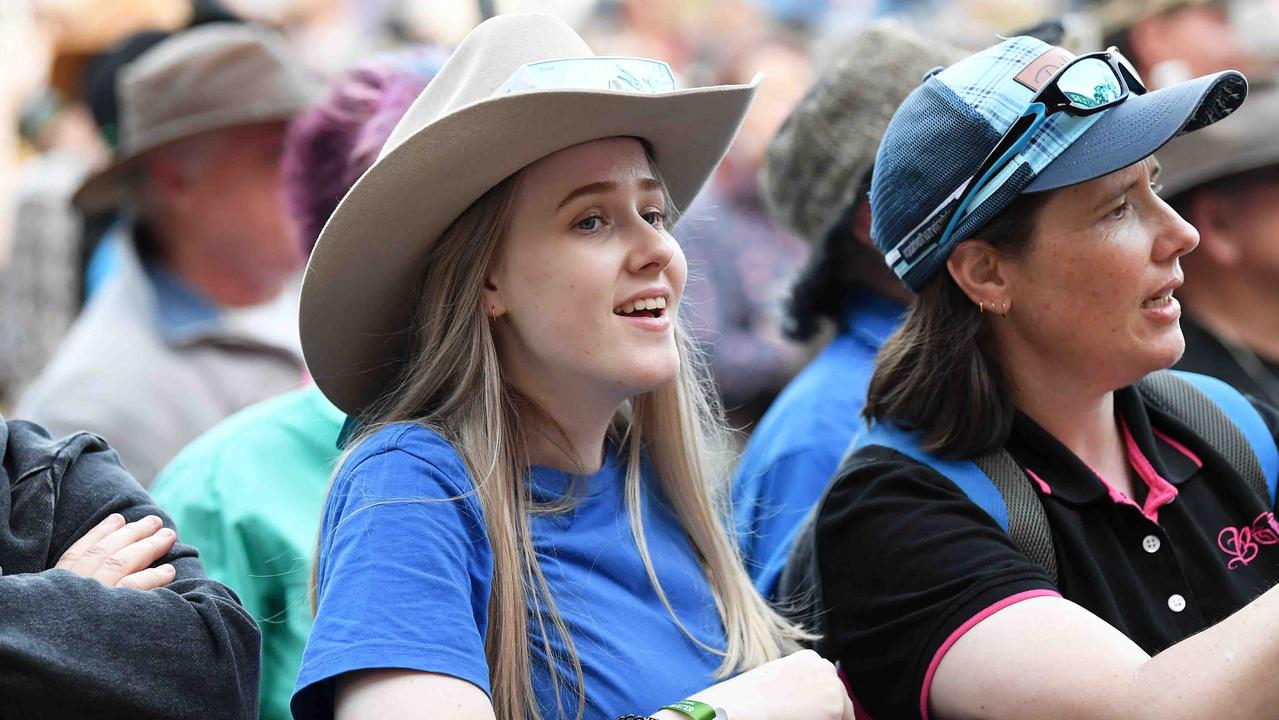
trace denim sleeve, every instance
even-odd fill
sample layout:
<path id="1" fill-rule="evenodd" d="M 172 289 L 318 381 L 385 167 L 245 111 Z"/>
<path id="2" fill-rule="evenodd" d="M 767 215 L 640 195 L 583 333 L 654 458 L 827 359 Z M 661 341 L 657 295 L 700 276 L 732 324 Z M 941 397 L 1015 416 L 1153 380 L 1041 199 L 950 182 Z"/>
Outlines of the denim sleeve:
<path id="1" fill-rule="evenodd" d="M 165 587 L 147 591 L 108 587 L 64 570 L 50 569 L 75 540 L 115 511 L 131 521 L 154 513 L 172 528 L 173 524 L 119 463 L 115 453 L 99 438 L 86 432 L 53 441 L 34 424 L 9 423 L 0 507 L 0 552 L 8 564 L 0 573 L 0 711 L 20 708 L 24 717 L 90 717 L 256 718 L 260 643 L 259 629 L 230 590 L 206 577 L 195 549 L 181 543 L 157 563 L 173 564 L 177 578 Z"/>

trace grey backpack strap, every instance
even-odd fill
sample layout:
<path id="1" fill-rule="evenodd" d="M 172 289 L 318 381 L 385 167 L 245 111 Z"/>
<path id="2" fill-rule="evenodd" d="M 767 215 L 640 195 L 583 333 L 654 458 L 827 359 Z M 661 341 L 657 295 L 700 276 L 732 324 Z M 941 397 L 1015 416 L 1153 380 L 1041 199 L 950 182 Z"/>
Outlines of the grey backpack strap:
<path id="1" fill-rule="evenodd" d="M 1210 398 L 1190 382 L 1170 371 L 1158 371 L 1148 375 L 1137 384 L 1144 398 L 1162 410 L 1185 423 L 1191 431 L 1225 459 L 1245 480 L 1253 491 L 1269 508 L 1272 504 L 1268 484 L 1260 463 L 1251 445 L 1236 423 Z"/>
<path id="2" fill-rule="evenodd" d="M 1008 535 L 1016 547 L 1031 560 L 1042 567 L 1055 585 L 1058 580 L 1058 572 L 1053 541 L 1044 507 L 1029 478 L 1009 452 L 1000 449 L 972 460 L 990 479 L 1005 501 L 1008 519 Z"/>

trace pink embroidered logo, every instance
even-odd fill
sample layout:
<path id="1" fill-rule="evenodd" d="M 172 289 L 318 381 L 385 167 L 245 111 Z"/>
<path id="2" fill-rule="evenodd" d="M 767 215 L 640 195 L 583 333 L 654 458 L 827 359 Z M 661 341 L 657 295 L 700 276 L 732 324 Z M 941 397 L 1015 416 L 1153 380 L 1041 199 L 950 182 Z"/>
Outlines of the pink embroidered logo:
<path id="1" fill-rule="evenodd" d="M 1242 565 L 1247 565 L 1256 558 L 1262 545 L 1272 545 L 1279 544 L 1279 525 L 1273 513 L 1268 511 L 1261 514 L 1249 526 L 1224 528 L 1218 535 L 1218 547 L 1232 558 L 1228 561 L 1228 568 L 1232 570 Z"/>

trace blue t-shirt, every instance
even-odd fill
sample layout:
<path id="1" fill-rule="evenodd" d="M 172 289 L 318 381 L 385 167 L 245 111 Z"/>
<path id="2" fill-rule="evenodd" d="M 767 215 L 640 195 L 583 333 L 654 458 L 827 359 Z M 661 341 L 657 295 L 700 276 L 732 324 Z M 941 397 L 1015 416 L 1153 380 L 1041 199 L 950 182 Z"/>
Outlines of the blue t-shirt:
<path id="1" fill-rule="evenodd" d="M 879 347 L 896 329 L 903 315 L 902 306 L 885 298 L 856 290 L 849 295 L 840 332 L 782 391 L 753 431 L 732 483 L 735 528 L 746 567 L 759 592 L 771 598 L 799 526 L 819 500 L 861 423 L 860 417 Z"/>
<path id="2" fill-rule="evenodd" d="M 460 455 L 437 433 L 413 424 L 397 424 L 380 430 L 350 454 L 329 492 L 321 528 L 318 574 L 318 611 L 304 656 L 292 704 L 295 719 L 332 717 L 335 677 L 345 672 L 378 668 L 404 668 L 455 676 L 491 693 L 484 647 L 493 564 L 483 513 Z M 631 533 L 624 500 L 625 462 L 610 455 L 597 473 L 576 480 L 576 507 L 563 515 L 534 515 L 530 525 L 536 556 L 580 658 L 585 678 L 586 718 L 603 720 L 634 712 L 649 712 L 713 684 L 720 658 L 688 639 L 663 607 L 645 571 Z M 646 464 L 641 505 L 648 547 L 661 584 L 683 625 L 707 646 L 723 649 L 724 631 L 700 563 Z M 530 627 L 533 687 L 544 718 L 559 717 L 542 646 Z M 568 473 L 537 467 L 530 470 L 531 487 L 540 500 L 562 497 L 574 479 Z M 576 693 L 561 692 L 569 716 L 576 710 Z M 564 651 L 559 637 L 550 630 L 553 649 Z M 573 677 L 567 664 L 560 664 L 561 676 Z"/>

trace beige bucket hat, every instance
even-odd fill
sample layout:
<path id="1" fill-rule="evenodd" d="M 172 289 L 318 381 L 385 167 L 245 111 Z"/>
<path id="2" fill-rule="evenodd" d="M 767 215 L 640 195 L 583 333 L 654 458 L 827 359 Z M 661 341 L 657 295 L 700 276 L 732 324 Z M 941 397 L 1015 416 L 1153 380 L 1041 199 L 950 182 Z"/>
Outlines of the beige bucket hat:
<path id="1" fill-rule="evenodd" d="M 752 99 L 759 78 L 749 84 L 654 93 L 599 89 L 530 89 L 498 93 L 527 63 L 596 56 L 567 24 L 548 14 L 499 15 L 479 25 L 467 36 L 392 132 L 377 160 L 344 197 L 320 235 L 309 262 L 301 294 L 300 331 L 306 362 L 318 386 L 337 407 L 356 416 L 385 391 L 406 359 L 411 312 L 426 252 L 442 233 L 471 204 L 495 185 L 534 161 L 571 146 L 601 138 L 631 136 L 647 140 L 676 207 L 685 210 L 724 155 Z"/>
<path id="2" fill-rule="evenodd" d="M 87 178 L 71 199 L 78 209 L 88 212 L 111 208 L 123 201 L 126 176 L 146 153 L 165 144 L 208 131 L 274 120 L 288 120 L 312 102 L 321 88 L 292 58 L 282 38 L 272 31 L 251 25 L 234 23 L 212 23 L 174 34 L 121 69 L 117 82 L 120 112 L 120 141 L 110 164 Z"/>

